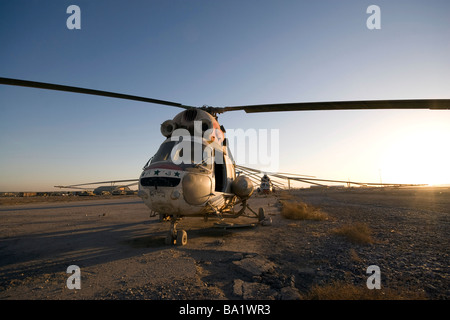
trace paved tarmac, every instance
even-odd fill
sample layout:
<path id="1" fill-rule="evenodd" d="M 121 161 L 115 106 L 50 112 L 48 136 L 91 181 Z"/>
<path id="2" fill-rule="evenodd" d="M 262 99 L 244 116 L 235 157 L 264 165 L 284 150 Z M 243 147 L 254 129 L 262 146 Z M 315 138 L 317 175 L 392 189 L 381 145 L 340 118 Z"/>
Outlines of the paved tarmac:
<path id="1" fill-rule="evenodd" d="M 182 248 L 164 245 L 164 238 L 170 227 L 169 222 L 159 222 L 158 217 L 149 217 L 150 211 L 138 197 L 123 199 L 92 200 L 66 203 L 48 203 L 6 206 L 0 207 L 0 249 L 1 253 L 0 266 L 0 299 L 101 299 L 144 285 L 170 286 L 177 281 L 196 281 L 198 277 L 195 259 L 188 254 Z M 179 228 L 188 227 L 189 249 L 199 250 L 213 238 L 222 236 L 224 232 L 211 227 L 213 222 L 204 223 L 203 219 L 198 217 L 181 220 Z M 71 290 L 67 288 L 66 281 L 71 274 L 65 273 L 71 264 L 80 267 L 81 290 Z"/>

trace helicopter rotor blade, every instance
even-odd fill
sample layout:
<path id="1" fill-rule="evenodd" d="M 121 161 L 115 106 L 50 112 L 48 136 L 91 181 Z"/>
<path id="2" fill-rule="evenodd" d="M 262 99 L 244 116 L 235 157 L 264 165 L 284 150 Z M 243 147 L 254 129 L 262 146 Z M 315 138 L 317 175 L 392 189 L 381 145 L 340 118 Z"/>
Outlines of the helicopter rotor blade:
<path id="1" fill-rule="evenodd" d="M 309 178 L 287 177 L 285 177 L 290 179 L 291 180 L 295 180 L 307 183 L 312 183 L 312 181 L 329 182 L 339 183 L 352 184 L 363 186 L 365 185 L 370 186 L 397 186 L 399 187 L 404 186 L 402 187 L 411 186 L 424 186 L 427 184 L 412 184 L 390 183 L 383 183 L 361 182 L 350 181 L 340 180 L 321 179 Z"/>
<path id="2" fill-rule="evenodd" d="M 291 111 L 308 111 L 331 110 L 357 110 L 380 109 L 441 109 L 443 110 L 450 109 L 450 99 L 419 99 L 415 100 L 375 100 L 353 101 L 340 101 L 318 102 L 283 103 L 279 104 L 266 104 L 258 105 L 236 106 L 231 106 L 220 108 L 215 108 L 215 112 L 220 113 L 231 111 L 243 110 L 247 113 L 268 112 Z"/>
<path id="3" fill-rule="evenodd" d="M 450 109 L 450 99 L 415 99 L 411 100 L 374 100 L 352 101 L 307 102 L 266 104 L 239 106 L 213 107 L 207 106 L 201 107 L 209 112 L 217 114 L 226 112 L 243 110 L 247 113 L 269 112 L 290 111 L 308 111 L 331 110 L 358 110 L 381 109 L 436 109 L 445 110 Z M 184 105 L 179 103 L 168 101 L 144 97 L 105 91 L 76 87 L 24 80 L 0 77 L 0 84 L 44 89 L 62 91 L 101 96 L 131 100 L 189 109 L 197 107 Z"/>
<path id="4" fill-rule="evenodd" d="M 89 185 L 93 185 L 110 183 L 113 184 L 113 183 L 126 182 L 133 182 L 133 183 L 126 186 L 129 186 L 135 184 L 140 180 L 138 179 L 127 179 L 125 180 L 116 180 L 108 181 L 94 182 L 78 184 L 64 186 L 60 185 L 55 186 L 53 187 L 60 188 L 71 188 L 84 186 Z"/>
<path id="5" fill-rule="evenodd" d="M 255 172 L 262 174 L 273 175 L 277 174 L 278 175 L 299 176 L 304 177 L 315 178 L 315 176 L 301 174 L 293 173 L 289 173 L 275 172 L 277 173 L 271 172 L 263 171 L 256 169 L 247 167 L 240 165 L 236 165 L 236 168 L 238 168 L 242 170 L 245 170 Z"/>
<path id="6" fill-rule="evenodd" d="M 62 85 L 31 81 L 0 77 L 0 84 L 44 89 L 51 90 L 70 92 L 93 95 L 124 99 L 144 102 L 177 107 L 187 109 L 195 108 L 193 107 L 184 105 L 179 103 L 168 101 L 137 96 L 105 91 L 84 88 Z"/>

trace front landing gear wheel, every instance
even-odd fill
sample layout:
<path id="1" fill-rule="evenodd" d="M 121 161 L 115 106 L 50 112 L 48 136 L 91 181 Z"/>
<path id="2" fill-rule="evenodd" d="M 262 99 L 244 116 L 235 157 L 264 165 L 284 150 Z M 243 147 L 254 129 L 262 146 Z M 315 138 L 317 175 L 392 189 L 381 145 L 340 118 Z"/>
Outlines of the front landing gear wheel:
<path id="1" fill-rule="evenodd" d="M 175 244 L 179 246 L 183 246 L 187 244 L 187 235 L 186 231 L 183 230 L 177 231 L 177 228 L 176 228 L 178 220 L 180 220 L 181 219 L 176 217 L 172 216 L 171 215 L 170 222 L 171 220 L 171 225 L 170 230 L 167 235 L 165 239 L 165 244 L 168 245 L 173 245 Z"/>
<path id="2" fill-rule="evenodd" d="M 181 230 L 177 232 L 177 234 L 176 245 L 181 246 L 183 246 L 187 244 L 187 232 L 185 230 Z"/>
<path id="3" fill-rule="evenodd" d="M 165 244 L 168 245 L 174 245 L 176 240 L 172 233 L 173 232 L 169 232 L 166 237 L 165 240 Z"/>

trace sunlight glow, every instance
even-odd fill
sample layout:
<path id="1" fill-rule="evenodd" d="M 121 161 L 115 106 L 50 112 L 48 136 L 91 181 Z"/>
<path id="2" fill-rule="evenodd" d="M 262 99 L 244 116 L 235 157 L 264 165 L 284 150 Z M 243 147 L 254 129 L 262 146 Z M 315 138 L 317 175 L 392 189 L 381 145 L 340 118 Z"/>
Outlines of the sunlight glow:
<path id="1" fill-rule="evenodd" d="M 380 168 L 383 182 L 416 183 L 433 185 L 446 184 L 450 184 L 450 150 L 449 145 L 445 143 L 450 141 L 450 126 L 428 126 L 424 125 L 419 128 L 412 128 L 397 135 L 392 140 L 381 160 Z"/>

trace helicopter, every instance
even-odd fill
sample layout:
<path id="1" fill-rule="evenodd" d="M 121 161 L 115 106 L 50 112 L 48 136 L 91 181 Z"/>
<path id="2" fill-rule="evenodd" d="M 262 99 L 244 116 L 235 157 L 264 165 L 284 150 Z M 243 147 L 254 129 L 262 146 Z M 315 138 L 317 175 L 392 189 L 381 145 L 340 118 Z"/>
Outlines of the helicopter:
<path id="1" fill-rule="evenodd" d="M 173 118 L 165 121 L 161 124 L 160 130 L 164 140 L 155 154 L 145 165 L 139 178 L 127 180 L 138 183 L 138 195 L 151 211 L 170 220 L 170 229 L 165 239 L 166 244 L 183 246 L 187 244 L 187 231 L 177 229 L 177 224 L 183 217 L 203 217 L 205 221 L 211 216 L 218 217 L 222 226 L 224 218 L 236 218 L 242 216 L 248 208 L 262 225 L 270 224 L 270 218 L 265 217 L 264 208 L 255 211 L 247 204 L 254 191 L 254 184 L 248 175 L 242 174 L 236 175 L 236 169 L 249 169 L 236 164 L 230 151 L 225 129 L 218 121 L 218 114 L 226 112 L 242 110 L 247 113 L 293 111 L 337 110 L 392 109 L 450 109 L 450 99 L 384 100 L 350 101 L 307 102 L 216 107 L 209 106 L 195 107 L 169 101 L 105 91 L 32 81 L 0 77 L 0 84 L 70 92 L 145 102 L 184 109 Z M 277 177 L 316 184 L 320 181 L 338 181 L 277 174 L 273 174 Z M 271 186 L 266 174 L 263 182 Z M 351 183 L 362 184 L 358 182 Z"/>
<path id="2" fill-rule="evenodd" d="M 270 178 L 265 173 L 261 179 L 260 185 L 257 189 L 258 193 L 267 194 L 268 194 L 274 191 Z"/>

